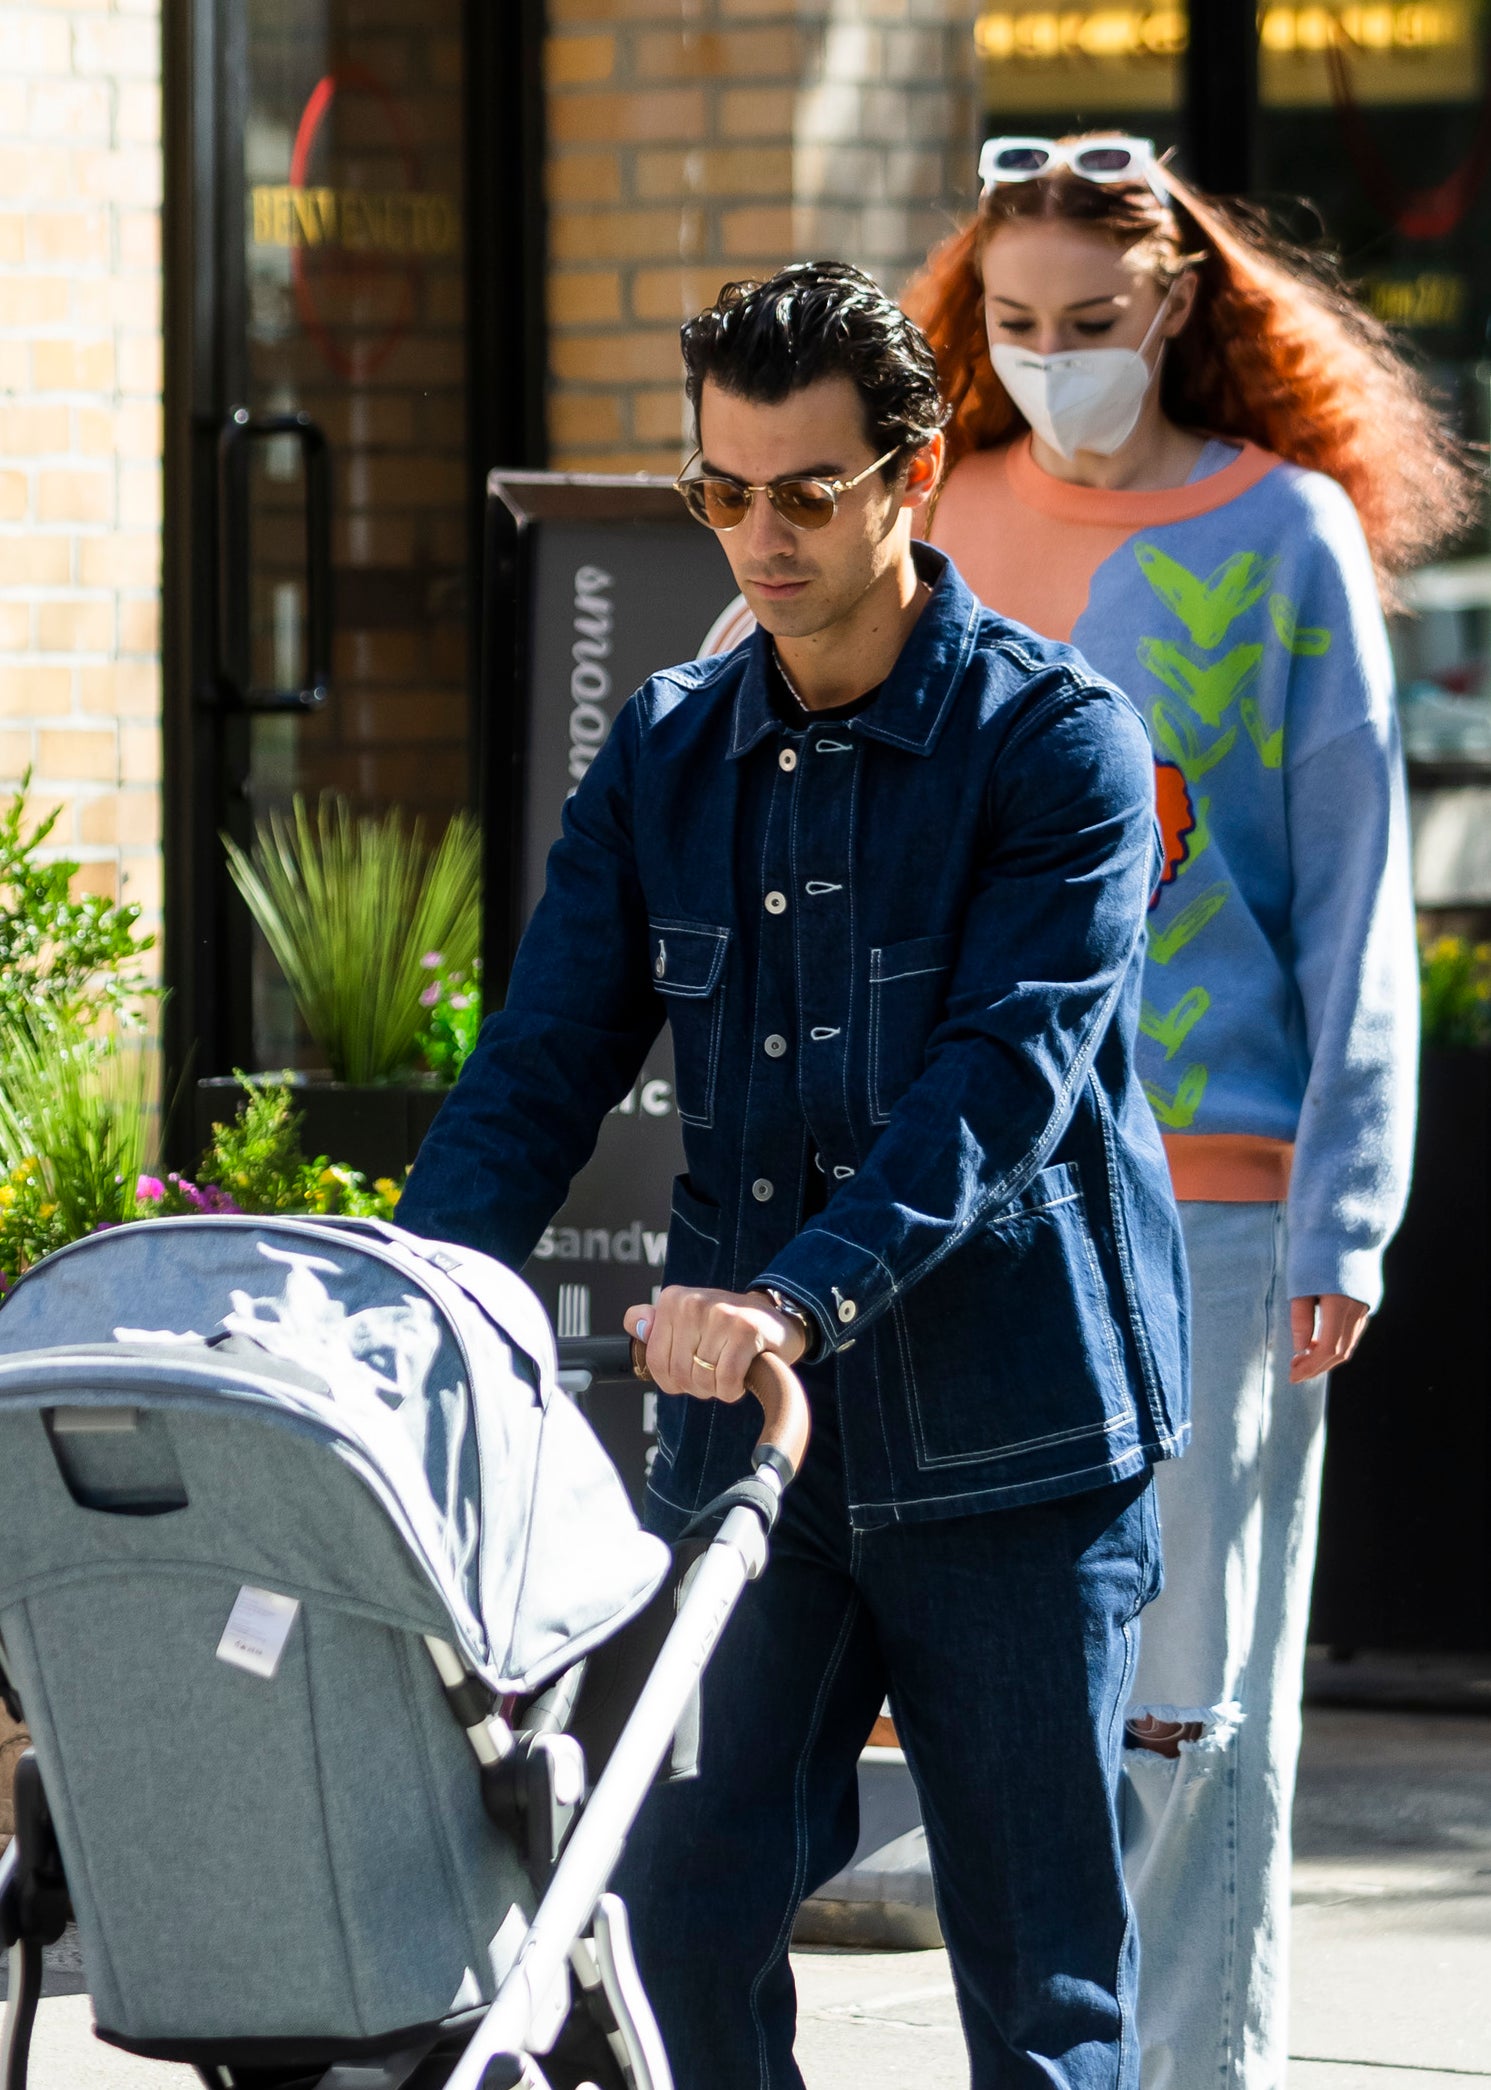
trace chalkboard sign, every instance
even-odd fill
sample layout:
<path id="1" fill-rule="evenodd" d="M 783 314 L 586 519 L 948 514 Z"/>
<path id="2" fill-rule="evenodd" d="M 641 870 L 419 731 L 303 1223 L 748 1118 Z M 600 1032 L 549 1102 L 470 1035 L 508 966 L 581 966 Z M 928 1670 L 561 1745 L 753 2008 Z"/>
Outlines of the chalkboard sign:
<path id="1" fill-rule="evenodd" d="M 717 540 L 689 518 L 667 480 L 497 471 L 489 479 L 482 725 L 487 910 L 485 968 L 494 1007 L 524 925 L 542 892 L 546 854 L 560 830 L 562 809 L 634 689 L 659 669 L 736 644 L 751 625 Z M 661 1281 L 673 1178 L 684 1166 L 675 1107 L 671 1047 L 664 1030 L 632 1092 L 605 1121 L 596 1151 L 523 1273 L 545 1303 L 561 1337 L 619 1332 L 624 1309 L 651 1297 Z M 640 1392 L 609 1390 L 592 1402 L 593 1415 L 631 1486 L 640 1485 L 652 1405 Z"/>

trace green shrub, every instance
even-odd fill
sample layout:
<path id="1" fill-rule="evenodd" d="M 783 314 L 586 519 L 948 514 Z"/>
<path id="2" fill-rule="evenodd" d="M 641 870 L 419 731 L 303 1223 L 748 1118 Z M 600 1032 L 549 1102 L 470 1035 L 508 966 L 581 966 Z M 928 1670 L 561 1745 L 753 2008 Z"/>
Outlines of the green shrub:
<path id="1" fill-rule="evenodd" d="M 469 975 L 477 956 L 479 936 L 479 834 L 465 815 L 453 817 L 435 850 L 427 850 L 421 822 L 407 829 L 397 809 L 381 819 L 355 818 L 346 799 L 327 793 L 313 816 L 298 795 L 289 817 L 274 812 L 258 828 L 252 858 L 225 837 L 231 873 L 284 974 L 308 1029 L 337 1080 L 360 1083 L 389 1080 L 411 1068 L 426 1015 L 420 998 L 429 981 L 428 955 L 438 953 L 451 972 Z"/>
<path id="2" fill-rule="evenodd" d="M 426 1018 L 416 1043 L 427 1068 L 446 1082 L 455 1082 L 472 1050 L 481 1027 L 483 1010 L 479 962 L 467 972 L 447 970 L 442 952 L 435 950 L 426 953 L 422 962 L 432 976 L 419 996 Z"/>
<path id="3" fill-rule="evenodd" d="M 161 1208 L 169 1210 L 233 1209 L 247 1213 L 305 1213 L 392 1218 L 402 1186 L 385 1177 L 369 1187 L 361 1173 L 321 1156 L 306 1158 L 299 1140 L 304 1115 L 295 1110 L 289 1079 L 267 1080 L 247 1076 L 237 1073 L 245 1097 L 234 1119 L 212 1125 L 212 1138 L 192 1184 L 170 1177 Z"/>
<path id="4" fill-rule="evenodd" d="M 140 975 L 137 962 L 152 948 L 153 938 L 135 933 L 141 909 L 93 895 L 72 895 L 71 884 L 80 867 L 72 860 L 40 861 L 40 853 L 53 832 L 60 808 L 52 810 L 26 834 L 30 769 L 0 818 L 0 1025 L 19 1020 L 48 1029 L 86 1023 L 106 1012 L 137 1020 L 141 998 L 153 992 Z"/>
<path id="5" fill-rule="evenodd" d="M 1422 1032 L 1425 1044 L 1439 1048 L 1485 1048 L 1491 1045 L 1491 944 L 1471 944 L 1465 938 L 1445 936 L 1421 942 L 1420 969 Z"/>

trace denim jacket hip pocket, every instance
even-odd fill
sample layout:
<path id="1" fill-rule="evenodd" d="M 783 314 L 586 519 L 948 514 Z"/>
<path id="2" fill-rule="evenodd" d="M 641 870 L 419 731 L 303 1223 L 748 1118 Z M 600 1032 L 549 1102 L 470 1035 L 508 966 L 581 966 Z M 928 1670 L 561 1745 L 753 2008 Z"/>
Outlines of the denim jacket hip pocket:
<path id="1" fill-rule="evenodd" d="M 995 1214 L 910 1292 L 901 1308 L 903 1360 L 918 1465 L 927 1468 L 1023 1457 L 1065 1447 L 1077 1467 L 1100 1455 L 1091 1448 L 1101 1440 L 1132 1435 L 1138 1424 L 1112 1308 L 1075 1163 L 1062 1163 L 1041 1170 L 1016 1203 Z M 1038 1405 L 1031 1402 L 1031 1388 L 1042 1389 Z"/>

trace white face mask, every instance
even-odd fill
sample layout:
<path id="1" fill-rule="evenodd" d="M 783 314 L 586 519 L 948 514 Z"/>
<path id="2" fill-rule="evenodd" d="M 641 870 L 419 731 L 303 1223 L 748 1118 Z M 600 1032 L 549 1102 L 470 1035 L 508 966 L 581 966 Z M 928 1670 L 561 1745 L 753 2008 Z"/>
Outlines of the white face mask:
<path id="1" fill-rule="evenodd" d="M 1117 451 L 1133 432 L 1149 389 L 1159 371 L 1159 358 L 1152 370 L 1144 355 L 1170 303 L 1167 293 L 1139 349 L 1103 348 L 1039 355 L 1013 343 L 990 343 L 994 371 L 1034 431 L 1066 460 L 1083 450 L 1107 457 Z"/>

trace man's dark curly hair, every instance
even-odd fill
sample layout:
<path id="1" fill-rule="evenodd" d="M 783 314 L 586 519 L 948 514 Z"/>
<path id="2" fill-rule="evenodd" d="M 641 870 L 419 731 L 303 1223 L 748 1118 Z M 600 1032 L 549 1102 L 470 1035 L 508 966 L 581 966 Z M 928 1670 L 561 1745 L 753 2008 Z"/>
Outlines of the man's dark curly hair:
<path id="1" fill-rule="evenodd" d="M 865 272 L 842 262 L 809 262 L 790 265 L 766 281 L 727 282 L 712 305 L 680 329 L 688 395 L 697 422 L 704 381 L 750 401 L 772 405 L 825 377 L 847 376 L 860 391 L 868 439 L 874 452 L 899 451 L 884 470 L 891 475 L 944 424 L 948 412 L 941 395 L 935 356 L 921 331 Z"/>

